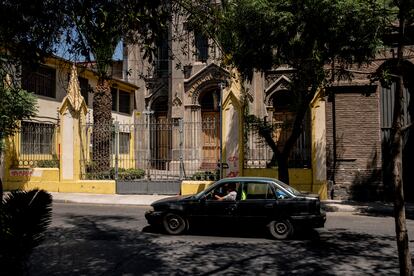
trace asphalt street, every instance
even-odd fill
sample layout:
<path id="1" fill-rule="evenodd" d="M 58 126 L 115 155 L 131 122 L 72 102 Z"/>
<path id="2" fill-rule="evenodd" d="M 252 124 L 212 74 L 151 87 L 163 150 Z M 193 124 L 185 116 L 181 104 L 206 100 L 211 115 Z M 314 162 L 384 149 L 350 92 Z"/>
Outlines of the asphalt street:
<path id="1" fill-rule="evenodd" d="M 291 240 L 279 241 L 269 239 L 263 231 L 246 232 L 242 229 L 233 229 L 229 231 L 218 231 L 219 226 L 181 236 L 168 236 L 148 228 L 143 214 L 150 207 L 140 206 L 127 206 L 54 203 L 52 224 L 48 231 L 46 241 L 34 251 L 31 258 L 30 275 L 190 275 L 314 275 L 398 275 L 398 264 L 393 217 L 373 214 L 365 215 L 339 212 L 329 213 L 326 228 L 304 233 L 300 233 Z M 414 239 L 414 220 L 408 220 L 409 238 Z M 414 241 L 410 241 L 411 249 Z"/>

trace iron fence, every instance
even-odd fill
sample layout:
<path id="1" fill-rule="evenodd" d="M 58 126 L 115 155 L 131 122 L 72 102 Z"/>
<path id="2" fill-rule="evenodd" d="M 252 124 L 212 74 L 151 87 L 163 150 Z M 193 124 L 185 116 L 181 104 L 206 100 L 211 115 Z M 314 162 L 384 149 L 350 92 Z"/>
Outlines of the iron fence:
<path id="1" fill-rule="evenodd" d="M 216 171 L 219 158 L 219 147 L 218 122 L 214 120 L 205 120 L 201 122 L 185 122 L 181 119 L 159 119 L 154 118 L 141 123 L 127 124 L 116 122 L 112 125 L 104 128 L 91 124 L 86 124 L 81 127 L 82 136 L 85 140 L 83 144 L 88 146 L 81 148 L 81 179 L 113 179 L 126 181 L 143 179 L 150 180 L 161 180 L 166 181 L 188 179 L 216 179 Z M 110 132 L 106 141 L 110 146 L 108 156 L 96 154 L 94 152 L 108 150 L 93 143 L 94 132 L 103 132 Z M 103 164 L 101 158 L 107 159 L 108 166 L 96 165 Z"/>
<path id="2" fill-rule="evenodd" d="M 58 124 L 52 123 L 34 122 L 22 121 L 20 127 L 16 132 L 14 136 L 14 143 L 16 155 L 12 157 L 12 166 L 17 167 L 50 167 L 55 168 L 59 167 L 59 155 L 57 145 L 57 134 L 59 130 Z"/>
<path id="3" fill-rule="evenodd" d="M 245 153 L 244 162 L 244 168 L 265 168 L 275 166 L 277 166 L 277 162 L 273 161 L 274 153 L 263 137 L 258 132 L 260 125 L 259 123 L 247 123 L 246 130 Z M 301 168 L 310 167 L 311 161 L 311 154 L 310 131 L 308 123 L 304 123 L 303 131 L 293 147 L 289 157 L 289 167 L 296 168 Z M 282 149 L 291 132 L 291 126 L 285 123 L 279 122 L 271 122 L 269 125 L 272 130 L 272 138 L 277 144 L 278 148 Z"/>

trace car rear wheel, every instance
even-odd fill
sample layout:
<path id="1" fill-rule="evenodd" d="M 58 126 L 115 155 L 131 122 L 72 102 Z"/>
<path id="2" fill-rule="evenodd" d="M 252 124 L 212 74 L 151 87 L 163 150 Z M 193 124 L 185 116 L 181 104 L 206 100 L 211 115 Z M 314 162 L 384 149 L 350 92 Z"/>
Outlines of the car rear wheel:
<path id="1" fill-rule="evenodd" d="M 183 233 L 187 228 L 188 224 L 185 218 L 178 214 L 173 213 L 169 213 L 164 216 L 163 220 L 163 224 L 165 231 L 169 234 L 174 235 L 178 235 Z"/>
<path id="2" fill-rule="evenodd" d="M 289 220 L 287 219 L 279 219 L 277 220 L 271 221 L 268 226 L 269 230 L 270 233 L 272 237 L 279 240 L 283 240 L 289 238 L 293 233 L 293 226 Z"/>

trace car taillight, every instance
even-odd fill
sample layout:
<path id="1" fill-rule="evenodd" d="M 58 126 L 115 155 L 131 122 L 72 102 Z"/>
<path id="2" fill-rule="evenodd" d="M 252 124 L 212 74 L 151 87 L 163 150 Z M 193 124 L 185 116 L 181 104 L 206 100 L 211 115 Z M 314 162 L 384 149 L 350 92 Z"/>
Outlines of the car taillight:
<path id="1" fill-rule="evenodd" d="M 320 200 L 316 200 L 316 205 L 315 203 L 316 207 L 316 210 L 314 210 L 318 213 L 320 213 L 321 207 Z"/>

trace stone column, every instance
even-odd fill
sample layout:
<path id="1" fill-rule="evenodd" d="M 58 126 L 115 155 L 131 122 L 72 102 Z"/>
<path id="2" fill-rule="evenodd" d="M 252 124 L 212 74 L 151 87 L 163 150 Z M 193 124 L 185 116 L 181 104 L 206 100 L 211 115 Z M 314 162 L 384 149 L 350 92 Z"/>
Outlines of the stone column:
<path id="1" fill-rule="evenodd" d="M 237 98 L 230 92 L 226 98 L 223 104 L 223 145 L 224 149 L 223 156 L 223 162 L 228 164 L 228 169 L 225 169 L 223 175 L 225 177 L 234 177 L 242 175 L 242 168 L 243 152 L 242 148 L 243 142 L 242 123 L 241 114 L 241 107 L 239 102 Z"/>
<path id="2" fill-rule="evenodd" d="M 81 95 L 76 66 L 73 65 L 67 90 L 67 94 L 63 100 L 59 110 L 61 130 L 61 138 L 60 145 L 61 149 L 60 164 L 60 177 L 61 181 L 76 181 L 80 179 L 81 169 L 80 163 L 81 157 L 81 153 L 84 153 L 86 158 L 86 140 L 82 135 L 82 124 L 86 123 L 87 106 L 84 99 Z"/>

